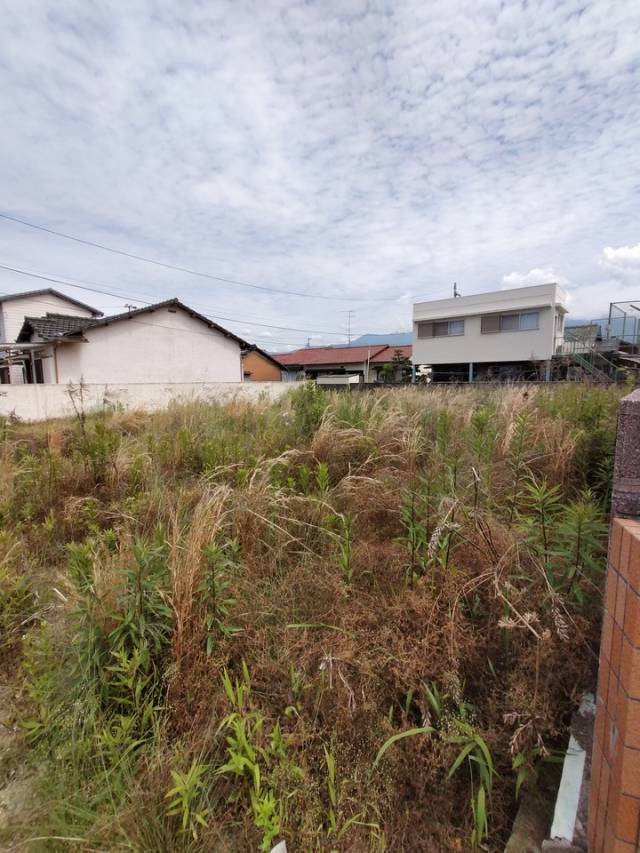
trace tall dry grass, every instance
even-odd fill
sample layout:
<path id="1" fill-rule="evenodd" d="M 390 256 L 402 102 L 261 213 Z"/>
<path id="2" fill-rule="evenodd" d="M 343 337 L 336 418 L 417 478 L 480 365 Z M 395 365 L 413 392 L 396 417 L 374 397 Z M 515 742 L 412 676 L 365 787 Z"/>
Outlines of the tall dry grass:
<path id="1" fill-rule="evenodd" d="M 275 832 L 295 850 L 465 850 L 474 824 L 468 796 L 478 785 L 472 765 L 449 777 L 465 725 L 486 744 L 497 772 L 490 791 L 488 849 L 501 849 L 516 806 L 514 758 L 521 755 L 531 786 L 542 761 L 564 746 L 567 719 L 581 692 L 593 685 L 606 517 L 618 391 L 561 386 L 552 388 L 400 390 L 348 396 L 303 387 L 279 403 L 173 406 L 162 414 L 104 413 L 88 418 L 84 433 L 73 422 L 9 428 L 3 438 L 2 516 L 5 533 L 20 544 L 25 575 L 56 608 L 35 622 L 24 649 L 34 762 L 42 769 L 41 813 L 33 818 L 40 835 L 74 836 L 80 849 L 256 850 Z M 173 773 L 189 788 L 182 807 L 188 831 L 166 808 Z M 373 761 L 386 740 L 413 728 L 429 730 L 394 743 L 377 766 Z M 226 769 L 245 738 L 248 744 L 237 772 Z M 202 783 L 187 781 L 192 766 L 205 767 Z M 577 530 L 584 545 L 574 554 Z"/>

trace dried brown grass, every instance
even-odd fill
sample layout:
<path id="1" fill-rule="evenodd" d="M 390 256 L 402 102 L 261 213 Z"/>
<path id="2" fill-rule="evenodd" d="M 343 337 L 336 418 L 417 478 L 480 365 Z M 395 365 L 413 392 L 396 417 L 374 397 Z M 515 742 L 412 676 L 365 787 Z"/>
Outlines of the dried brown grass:
<path id="1" fill-rule="evenodd" d="M 451 708 L 465 702 L 474 726 L 490 746 L 498 772 L 491 805 L 491 851 L 501 848 L 515 809 L 512 747 L 561 746 L 567 715 L 592 677 L 597 636 L 597 594 L 587 588 L 587 602 L 580 608 L 555 593 L 524 530 L 511 520 L 505 503 L 514 491 L 514 436 L 523 415 L 529 423 L 522 461 L 524 470 L 559 486 L 566 501 L 585 486 L 576 414 L 550 415 L 547 389 L 406 390 L 358 400 L 335 395 L 308 441 L 295 435 L 295 406 L 233 402 L 228 407 L 176 406 L 150 417 L 117 415 L 107 425 L 120 436 L 107 479 L 98 485 L 78 465 L 65 468 L 64 449 L 75 437 L 48 438 L 48 447 L 60 458 L 62 493 L 51 510 L 62 538 L 99 537 L 101 530 L 111 529 L 119 542 L 116 552 L 101 552 L 95 575 L 100 598 L 111 606 L 118 588 L 117 569 L 127 559 L 134 536 L 149 536 L 159 523 L 167 531 L 173 625 L 162 749 L 143 769 L 131 803 L 160 815 L 174 747 L 212 763 L 221 762 L 225 744 L 218 724 L 231 709 L 220 685 L 223 670 L 238 675 L 244 660 L 252 679 L 251 708 L 264 716 L 266 730 L 278 721 L 287 742 L 287 754 L 302 770 L 304 783 L 290 789 L 284 833 L 295 850 L 467 850 L 470 825 L 467 776 L 446 777 L 456 749 L 445 737 L 415 737 L 393 747 L 375 772 L 372 760 L 387 737 L 432 718 L 424 686 L 436 684 Z M 232 579 L 233 621 L 242 631 L 219 639 L 211 655 L 206 655 L 202 593 L 205 547 L 218 538 L 238 540 L 241 558 Z M 439 540 L 454 530 L 449 559 L 431 559 L 413 585 L 407 583 L 407 539 L 400 515 L 409 489 L 419 489 L 425 479 L 433 490 L 430 557 L 437 557 Z M 248 809 L 225 801 L 231 786 L 212 781 L 212 820 L 193 849 L 251 850 L 258 840 Z M 342 838 L 328 837 L 325 747 L 332 749 L 338 766 L 341 820 L 361 816 Z M 163 817 L 154 835 L 139 827 L 129 833 L 144 850 L 144 839 L 162 849 L 183 849 Z M 340 516 L 352 519 L 351 580 L 339 564 Z M 474 427 L 479 409 L 487 408 L 496 437 L 486 454 Z M 321 462 L 329 467 L 330 489 L 321 493 L 314 478 Z M 10 469 L 5 488 L 14 492 L 15 445 L 4 445 Z M 125 826 L 136 822 L 130 807 L 118 817 Z M 307 466 L 309 485 L 301 487 L 301 466 Z M 604 423 L 612 430 L 613 404 Z M 28 437 L 37 455 L 43 448 Z"/>

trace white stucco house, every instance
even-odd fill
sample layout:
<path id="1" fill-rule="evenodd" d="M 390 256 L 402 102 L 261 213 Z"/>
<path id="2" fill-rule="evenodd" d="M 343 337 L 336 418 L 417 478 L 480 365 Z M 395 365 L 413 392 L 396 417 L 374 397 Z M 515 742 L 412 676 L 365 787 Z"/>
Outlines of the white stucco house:
<path id="1" fill-rule="evenodd" d="M 102 312 L 88 305 L 51 288 L 45 288 L 0 296 L 0 360 L 0 383 L 21 384 L 30 380 L 33 364 L 29 352 L 25 351 L 19 352 L 11 350 L 11 344 L 15 343 L 22 328 L 26 316 L 44 316 L 48 313 L 73 315 L 83 319 L 102 318 Z"/>
<path id="2" fill-rule="evenodd" d="M 424 374 L 434 378 L 464 381 L 485 378 L 509 377 L 516 378 L 549 378 L 552 358 L 562 349 L 567 295 L 556 283 L 546 284 L 417 303 L 413 307 L 413 364 Z"/>
<path id="3" fill-rule="evenodd" d="M 6 304 L 28 310 L 17 326 L 18 313 L 12 307 L 0 347 L 0 377 L 3 382 L 44 384 L 93 383 L 162 383 L 241 382 L 243 378 L 241 352 L 249 346 L 246 342 L 206 317 L 191 309 L 176 298 L 111 316 L 102 316 L 100 312 L 78 303 L 58 293 L 35 297 L 31 294 L 18 294 L 0 303 L 0 311 Z M 57 298 L 50 311 L 31 310 L 53 295 Z"/>

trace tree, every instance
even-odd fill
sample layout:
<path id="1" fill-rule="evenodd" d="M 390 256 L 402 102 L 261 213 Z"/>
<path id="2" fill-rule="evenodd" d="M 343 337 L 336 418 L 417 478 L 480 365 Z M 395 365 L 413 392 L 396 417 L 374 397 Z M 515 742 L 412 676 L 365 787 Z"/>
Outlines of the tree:
<path id="1" fill-rule="evenodd" d="M 403 355 L 403 351 L 399 348 L 394 350 L 392 360 L 383 366 L 381 373 L 384 382 L 407 382 L 411 380 L 412 367 L 411 360 Z"/>

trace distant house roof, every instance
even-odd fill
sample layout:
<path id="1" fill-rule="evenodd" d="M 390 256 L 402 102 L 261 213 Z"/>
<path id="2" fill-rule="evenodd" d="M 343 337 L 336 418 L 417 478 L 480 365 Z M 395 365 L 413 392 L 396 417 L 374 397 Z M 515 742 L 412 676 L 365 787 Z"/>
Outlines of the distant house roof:
<path id="1" fill-rule="evenodd" d="M 366 362 L 373 359 L 376 354 L 386 349 L 386 346 L 366 346 L 364 347 L 320 347 L 300 349 L 289 353 L 277 353 L 273 356 L 284 365 L 297 366 L 307 366 L 340 365 Z"/>
<path id="2" fill-rule="evenodd" d="M 382 362 L 387 363 L 393 360 L 397 352 L 401 358 L 411 359 L 412 353 L 412 345 L 402 346 L 395 346 L 391 345 L 386 348 L 375 356 L 371 358 L 371 361 L 377 363 Z"/>
<path id="3" fill-rule="evenodd" d="M 280 369 L 284 369 L 284 364 L 280 361 L 276 359 L 276 357 L 272 355 L 260 348 L 256 345 L 249 345 L 242 353 L 243 357 L 253 352 L 258 354 L 267 360 Z"/>
<path id="4" fill-rule="evenodd" d="M 403 358 L 411 358 L 412 346 L 379 346 L 349 346 L 304 348 L 288 353 L 278 353 L 273 356 L 283 365 L 293 367 L 329 367 L 342 366 L 348 364 L 362 364 L 368 361 L 372 363 L 387 363 L 392 361 L 396 351 L 400 351 Z"/>
<path id="5" fill-rule="evenodd" d="M 90 312 L 96 317 L 102 317 L 104 313 L 90 306 L 52 288 L 46 288 L 29 291 L 0 295 L 0 303 L 24 298 L 28 298 L 45 295 L 51 295 L 55 296 Z"/>
<path id="6" fill-rule="evenodd" d="M 89 328 L 95 328 L 129 320 L 142 315 L 150 313 L 163 308 L 176 307 L 228 338 L 235 340 L 244 349 L 249 349 L 251 345 L 228 330 L 201 314 L 190 308 L 175 297 L 155 304 L 98 319 L 88 318 L 71 318 L 79 321 L 66 331 L 59 332 L 59 326 L 52 322 L 50 328 L 54 329 L 48 340 L 75 337 L 81 337 L 81 332 Z M 30 338 L 33 319 L 45 323 L 50 318 L 25 318 L 25 322 L 18 337 L 18 341 L 24 341 Z M 63 315 L 53 315 L 51 319 L 53 320 Z"/>

